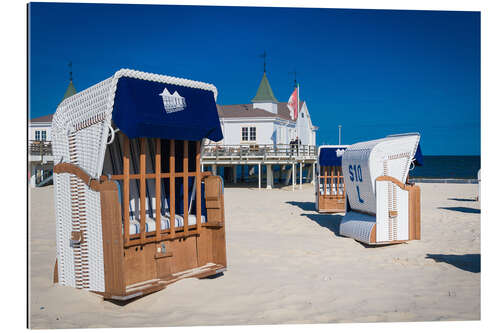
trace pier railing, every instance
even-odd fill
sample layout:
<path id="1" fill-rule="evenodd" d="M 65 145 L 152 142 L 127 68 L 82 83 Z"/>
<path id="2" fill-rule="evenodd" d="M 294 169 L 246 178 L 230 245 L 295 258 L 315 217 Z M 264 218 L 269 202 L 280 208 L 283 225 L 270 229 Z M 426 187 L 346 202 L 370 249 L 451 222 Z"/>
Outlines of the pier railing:
<path id="1" fill-rule="evenodd" d="M 230 158 L 232 159 L 253 157 L 266 159 L 271 158 L 313 157 L 317 156 L 317 147 L 313 145 L 273 144 L 250 144 L 230 145 L 226 145 L 208 144 L 210 145 L 205 145 L 204 150 L 203 158 L 207 159 Z"/>
<path id="2" fill-rule="evenodd" d="M 44 156 L 51 155 L 52 155 L 52 146 L 51 141 L 40 141 L 30 140 L 28 144 L 28 150 L 30 155 Z"/>

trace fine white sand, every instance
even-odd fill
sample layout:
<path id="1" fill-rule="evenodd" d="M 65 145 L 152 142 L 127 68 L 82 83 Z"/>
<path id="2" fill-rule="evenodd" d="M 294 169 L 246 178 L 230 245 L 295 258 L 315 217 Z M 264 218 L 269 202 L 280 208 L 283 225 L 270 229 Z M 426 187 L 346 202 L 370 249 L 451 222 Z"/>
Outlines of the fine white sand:
<path id="1" fill-rule="evenodd" d="M 338 226 L 341 216 L 315 213 L 312 185 L 305 185 L 302 190 L 279 189 L 225 188 L 225 195 L 228 269 L 223 276 L 213 279 L 186 279 L 171 285 L 161 291 L 131 302 L 124 306 L 105 301 L 97 294 L 52 284 L 52 274 L 55 258 L 55 224 L 52 186 L 31 190 L 30 277 L 30 324 L 32 328 L 139 327 L 156 326 L 301 323 L 454 320 L 480 320 L 480 204 L 473 200 L 477 192 L 477 184 L 420 184 L 422 191 L 422 240 L 404 244 L 379 247 L 366 247 L 358 242 L 338 235 Z"/>

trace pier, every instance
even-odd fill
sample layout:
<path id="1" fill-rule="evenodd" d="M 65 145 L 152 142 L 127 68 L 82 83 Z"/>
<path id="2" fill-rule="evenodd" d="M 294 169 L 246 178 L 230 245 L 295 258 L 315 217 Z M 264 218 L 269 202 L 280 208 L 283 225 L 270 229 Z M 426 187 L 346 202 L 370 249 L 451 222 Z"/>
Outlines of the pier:
<path id="1" fill-rule="evenodd" d="M 283 182 L 285 185 L 292 184 L 292 190 L 297 185 L 301 188 L 304 180 L 314 182 L 315 165 L 317 161 L 317 147 L 313 145 L 273 144 L 264 145 L 260 144 L 220 145 L 211 143 L 204 146 L 204 151 L 202 159 L 202 168 L 210 167 L 215 174 L 218 167 L 223 167 L 226 180 L 231 179 L 233 183 L 237 183 L 237 167 L 241 166 L 241 177 L 244 178 L 244 166 L 257 167 L 258 188 L 262 188 L 262 176 L 263 166 L 266 166 L 266 188 L 270 189 L 274 187 L 275 172 L 273 166 L 280 166 L 277 177 L 279 182 Z M 306 177 L 303 176 L 305 170 L 307 172 Z M 230 175 L 228 178 L 227 170 Z"/>
<path id="2" fill-rule="evenodd" d="M 211 169 L 215 175 L 217 167 L 223 167 L 226 180 L 230 179 L 232 183 L 238 183 L 237 168 L 241 168 L 240 180 L 245 178 L 244 167 L 257 167 L 258 188 L 262 188 L 263 170 L 266 166 L 265 181 L 265 187 L 271 190 L 275 185 L 275 178 L 280 183 L 286 185 L 291 184 L 293 189 L 297 186 L 301 187 L 304 181 L 314 182 L 315 176 L 315 168 L 317 160 L 317 147 L 312 145 L 298 145 L 281 144 L 257 145 L 253 144 L 227 145 L 208 144 L 204 146 L 204 151 L 201 163 L 203 170 Z M 29 141 L 28 147 L 30 167 L 30 180 L 31 186 L 40 186 L 52 176 L 53 163 L 52 146 L 50 141 Z M 278 172 L 273 170 L 273 166 L 282 166 Z"/>
<path id="3" fill-rule="evenodd" d="M 54 159 L 52 151 L 52 146 L 51 141 L 40 141 L 30 140 L 28 143 L 29 179 L 31 187 L 42 186 L 51 179 L 53 170 L 54 163 Z"/>

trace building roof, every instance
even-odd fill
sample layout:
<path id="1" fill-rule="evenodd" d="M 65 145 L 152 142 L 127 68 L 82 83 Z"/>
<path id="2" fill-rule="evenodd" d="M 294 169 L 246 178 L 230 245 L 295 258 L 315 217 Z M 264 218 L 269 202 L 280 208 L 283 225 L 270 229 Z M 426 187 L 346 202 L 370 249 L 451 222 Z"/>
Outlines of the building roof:
<path id="1" fill-rule="evenodd" d="M 31 119 L 28 123 L 48 123 L 52 122 L 53 114 L 48 114 L 50 115 L 47 115 Z M 67 98 L 76 94 L 77 92 L 73 84 L 72 80 L 70 80 L 70 81 L 67 88 L 65 93 L 61 101 L 61 102 L 65 100 Z"/>
<path id="2" fill-rule="evenodd" d="M 275 97 L 272 90 L 268 80 L 265 71 L 255 96 L 252 100 L 252 102 L 271 102 L 278 103 L 278 101 Z"/>
<path id="3" fill-rule="evenodd" d="M 65 100 L 67 98 L 71 96 L 76 94 L 77 92 L 73 84 L 72 80 L 70 80 L 69 84 L 65 93 L 61 101 L 61 102 Z"/>
<path id="4" fill-rule="evenodd" d="M 35 118 L 30 120 L 30 123 L 43 123 L 52 122 L 53 114 L 48 114 L 50 115 L 47 115 Z"/>
<path id="5" fill-rule="evenodd" d="M 248 117 L 253 118 L 275 118 L 277 117 L 289 121 L 294 121 L 290 116 L 290 112 L 287 106 L 287 102 L 277 102 L 277 114 L 268 111 L 253 107 L 253 104 L 244 104 L 222 105 L 217 105 L 218 112 L 220 118 L 244 118 Z M 301 108 L 304 102 L 300 100 Z"/>

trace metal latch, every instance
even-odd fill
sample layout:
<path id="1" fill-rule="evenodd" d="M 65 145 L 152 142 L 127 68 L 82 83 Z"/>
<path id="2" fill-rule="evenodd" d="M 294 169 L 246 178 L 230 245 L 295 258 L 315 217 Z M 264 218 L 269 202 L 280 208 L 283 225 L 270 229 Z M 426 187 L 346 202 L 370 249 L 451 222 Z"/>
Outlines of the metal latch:
<path id="1" fill-rule="evenodd" d="M 76 245 L 80 245 L 83 240 L 83 235 L 82 231 L 74 231 L 71 233 L 70 246 L 73 247 Z"/>
<path id="2" fill-rule="evenodd" d="M 390 209 L 389 213 L 389 217 L 392 218 L 397 217 L 398 214 L 397 211 L 391 211 Z"/>

